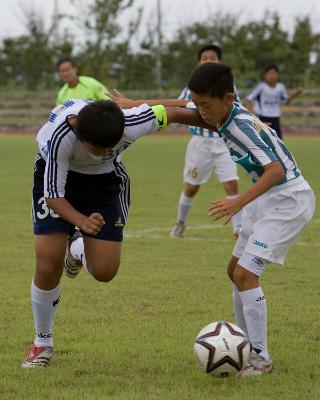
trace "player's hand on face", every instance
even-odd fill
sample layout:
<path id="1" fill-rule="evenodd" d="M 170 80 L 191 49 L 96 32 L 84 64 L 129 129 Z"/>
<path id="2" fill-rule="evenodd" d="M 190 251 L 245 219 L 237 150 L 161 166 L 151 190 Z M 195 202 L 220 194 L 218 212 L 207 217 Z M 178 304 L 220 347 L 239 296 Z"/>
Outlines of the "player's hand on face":
<path id="1" fill-rule="evenodd" d="M 100 213 L 92 213 L 90 216 L 85 218 L 81 226 L 79 226 L 81 230 L 82 230 L 86 233 L 91 235 L 95 235 L 100 232 L 103 225 L 105 225 L 105 221 Z"/>
<path id="2" fill-rule="evenodd" d="M 239 198 L 236 198 L 232 199 L 224 199 L 216 200 L 212 202 L 208 209 L 208 215 L 215 221 L 220 219 L 224 217 L 227 217 L 224 223 L 225 224 L 227 224 L 236 213 L 242 208 L 242 204 L 240 203 Z"/>
<path id="3" fill-rule="evenodd" d="M 131 108 L 136 106 L 136 102 L 133 100 L 127 98 L 120 92 L 115 89 L 113 89 L 108 95 L 110 99 L 118 104 L 120 108 L 125 108 L 123 109 Z"/>

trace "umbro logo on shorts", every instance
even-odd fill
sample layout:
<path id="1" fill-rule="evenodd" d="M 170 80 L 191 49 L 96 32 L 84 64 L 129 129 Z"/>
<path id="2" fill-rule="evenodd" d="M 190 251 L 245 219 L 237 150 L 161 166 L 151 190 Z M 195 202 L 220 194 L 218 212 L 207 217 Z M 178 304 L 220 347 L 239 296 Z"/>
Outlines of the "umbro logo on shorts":
<path id="1" fill-rule="evenodd" d="M 254 261 L 257 265 L 262 266 L 264 265 L 264 261 L 260 258 L 255 256 L 252 260 L 253 260 L 253 263 Z"/>

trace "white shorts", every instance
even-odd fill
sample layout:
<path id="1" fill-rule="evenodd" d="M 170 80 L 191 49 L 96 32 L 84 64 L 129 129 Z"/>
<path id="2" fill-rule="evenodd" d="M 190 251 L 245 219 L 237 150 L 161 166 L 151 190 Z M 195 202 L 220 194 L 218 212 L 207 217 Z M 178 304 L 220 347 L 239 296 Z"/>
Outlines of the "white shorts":
<path id="1" fill-rule="evenodd" d="M 194 185 L 200 185 L 207 182 L 210 177 L 213 170 L 214 170 L 220 182 L 227 182 L 229 181 L 238 180 L 237 169 L 236 163 L 230 157 L 229 151 L 221 138 L 208 138 L 194 135 L 190 141 L 187 147 L 185 159 L 184 173 L 183 174 L 184 182 Z"/>
<path id="2" fill-rule="evenodd" d="M 242 215 L 242 225 L 239 236 L 233 252 L 234 257 L 240 258 L 245 252 L 277 264 L 283 265 L 288 251 L 291 246 L 297 242 L 304 228 L 310 221 L 314 213 L 315 207 L 315 197 L 313 191 L 302 176 L 287 183 L 272 188 L 244 207 Z"/>

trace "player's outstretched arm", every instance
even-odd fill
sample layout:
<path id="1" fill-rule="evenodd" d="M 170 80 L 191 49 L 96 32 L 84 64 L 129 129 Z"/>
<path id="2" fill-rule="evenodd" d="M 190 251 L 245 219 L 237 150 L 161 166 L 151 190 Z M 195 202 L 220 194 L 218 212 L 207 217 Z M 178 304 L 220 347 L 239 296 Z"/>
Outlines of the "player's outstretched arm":
<path id="1" fill-rule="evenodd" d="M 100 213 L 93 213 L 88 217 L 79 212 L 75 209 L 72 206 L 65 198 L 46 198 L 46 202 L 49 208 L 59 215 L 60 217 L 74 225 L 78 226 L 81 230 L 90 235 L 95 235 L 100 232 L 101 228 L 106 223 Z"/>
<path id="2" fill-rule="evenodd" d="M 133 108 L 145 103 L 152 107 L 160 105 L 164 106 L 166 110 L 166 122 L 164 126 L 170 123 L 178 123 L 187 125 L 196 126 L 202 127 L 211 130 L 213 127 L 205 123 L 196 110 L 192 110 L 185 108 L 188 103 L 186 100 L 176 99 L 168 99 L 146 100 L 133 100 L 129 99 L 124 96 L 119 92 L 113 89 L 112 93 L 109 94 L 110 98 L 114 101 L 122 108 Z M 163 121 L 161 119 L 161 125 L 163 125 Z"/>
<path id="3" fill-rule="evenodd" d="M 188 104 L 188 100 L 178 99 L 144 99 L 134 100 L 126 98 L 123 94 L 115 89 L 113 89 L 108 95 L 110 99 L 116 102 L 119 106 L 121 108 L 125 109 L 130 108 L 137 107 L 143 104 L 147 104 L 150 106 L 159 105 L 159 104 L 163 105 L 167 107 L 184 107 Z"/>
<path id="4" fill-rule="evenodd" d="M 214 127 L 205 123 L 198 112 L 194 110 L 184 109 L 185 108 L 170 107 L 166 107 L 167 119 L 168 124 L 171 123 L 176 123 L 200 127 L 210 130 L 212 130 Z"/>
<path id="5" fill-rule="evenodd" d="M 302 93 L 303 89 L 302 87 L 299 87 L 290 94 L 288 100 L 287 99 L 287 104 L 290 104 L 293 99 L 298 96 Z"/>

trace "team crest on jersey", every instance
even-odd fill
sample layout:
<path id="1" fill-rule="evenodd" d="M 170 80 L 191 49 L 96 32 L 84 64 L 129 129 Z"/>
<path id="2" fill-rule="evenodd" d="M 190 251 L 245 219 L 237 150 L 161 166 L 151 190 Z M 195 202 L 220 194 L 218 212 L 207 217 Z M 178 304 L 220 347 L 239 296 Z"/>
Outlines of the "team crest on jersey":
<path id="1" fill-rule="evenodd" d="M 119 217 L 115 224 L 115 227 L 124 227 L 124 225 L 122 221 L 122 219 L 123 218 Z"/>
<path id="2" fill-rule="evenodd" d="M 262 122 L 256 119 L 253 119 L 252 122 L 253 127 L 255 128 L 258 133 L 260 133 L 261 129 L 262 131 L 263 126 Z"/>
<path id="3" fill-rule="evenodd" d="M 268 125 L 261 121 L 257 119 L 253 119 L 252 122 L 253 127 L 254 127 L 259 134 L 262 129 L 265 130 L 267 130 L 271 127 L 268 127 Z"/>

